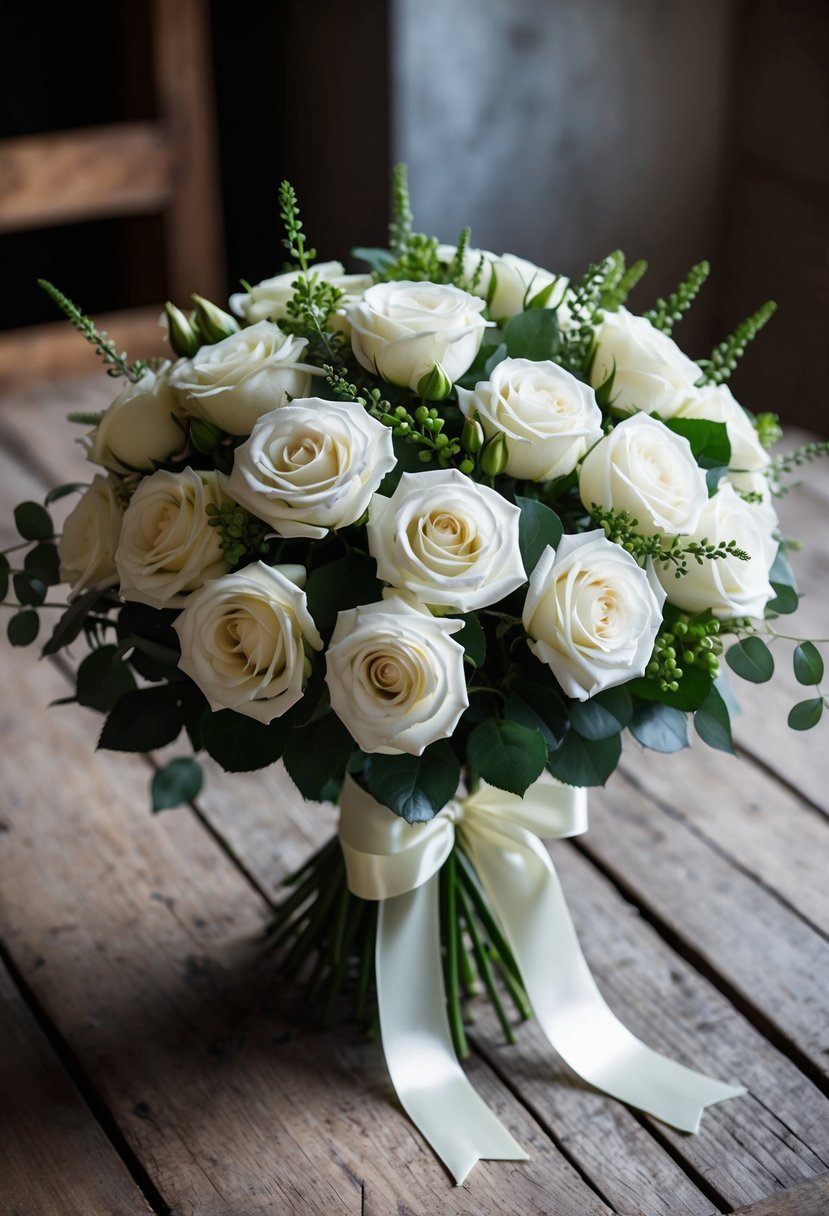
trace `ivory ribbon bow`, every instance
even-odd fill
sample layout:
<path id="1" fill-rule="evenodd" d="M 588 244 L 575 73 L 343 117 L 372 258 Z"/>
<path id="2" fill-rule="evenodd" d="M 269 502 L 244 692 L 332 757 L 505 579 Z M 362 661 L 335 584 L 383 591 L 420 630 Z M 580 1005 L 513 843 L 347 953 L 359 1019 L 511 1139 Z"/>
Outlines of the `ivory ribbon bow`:
<path id="1" fill-rule="evenodd" d="M 460 1185 L 478 1159 L 526 1160 L 527 1155 L 469 1083 L 455 1055 L 447 1014 L 441 960 L 438 874 L 458 835 L 475 868 L 516 959 L 533 1012 L 551 1045 L 572 1069 L 586 1082 L 684 1131 L 697 1132 L 704 1107 L 747 1092 L 743 1088 L 716 1081 L 664 1057 L 642 1043 L 620 1023 L 602 998 L 582 953 L 555 870 L 540 837 L 561 838 L 582 834 L 587 828 L 587 792 L 542 778 L 520 798 L 482 783 L 473 795 L 453 801 L 429 822 L 411 826 L 377 802 L 349 778 L 343 790 L 339 833 L 350 890 L 360 898 L 380 901 L 376 949 L 376 981 L 382 1042 L 391 1079 L 401 1104 Z"/>

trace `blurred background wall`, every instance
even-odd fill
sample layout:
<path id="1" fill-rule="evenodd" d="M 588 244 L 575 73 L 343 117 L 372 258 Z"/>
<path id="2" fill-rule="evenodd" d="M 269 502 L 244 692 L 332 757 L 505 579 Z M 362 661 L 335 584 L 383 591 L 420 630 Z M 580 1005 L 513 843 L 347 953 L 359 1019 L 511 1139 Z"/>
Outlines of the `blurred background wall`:
<path id="1" fill-rule="evenodd" d="M 384 242 L 389 168 L 396 159 L 408 160 L 417 226 L 451 240 L 469 222 L 475 243 L 496 251 L 509 250 L 570 275 L 617 246 L 652 264 L 632 303 L 641 309 L 671 288 L 693 262 L 709 256 L 715 273 L 677 337 L 700 356 L 764 299 L 776 297 L 781 310 L 733 379 L 743 402 L 828 433 L 824 386 L 829 378 L 829 4 L 823 0 L 369 0 L 351 6 L 322 0 L 312 7 L 294 0 L 249 0 L 243 11 L 223 0 L 146 0 L 93 6 L 82 13 L 54 0 L 5 0 L 0 84 L 0 330 L 44 323 L 52 308 L 32 284 L 39 274 L 53 279 L 91 311 L 144 307 L 144 316 L 184 281 L 174 253 L 213 205 L 204 185 L 170 229 L 178 188 L 188 189 L 194 125 L 211 132 L 205 181 L 216 180 L 221 213 L 217 242 L 189 256 L 190 275 L 226 285 L 276 272 L 282 259 L 275 190 L 285 175 L 295 183 L 320 257 L 340 256 L 352 245 Z M 3 196 L 14 191 L 7 140 L 124 121 L 175 128 L 168 195 L 92 220 L 3 227 Z M 203 54 L 186 30 L 176 64 L 160 52 L 158 28 L 173 12 L 202 20 L 206 36 Z M 183 93 L 198 54 L 208 88 L 185 120 L 175 119 L 169 89 Z"/>

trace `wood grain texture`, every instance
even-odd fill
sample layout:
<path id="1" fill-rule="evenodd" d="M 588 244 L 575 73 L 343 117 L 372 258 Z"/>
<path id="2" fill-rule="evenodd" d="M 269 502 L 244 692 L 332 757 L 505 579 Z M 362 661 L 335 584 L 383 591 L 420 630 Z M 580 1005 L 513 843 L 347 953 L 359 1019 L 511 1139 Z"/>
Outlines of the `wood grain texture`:
<path id="1" fill-rule="evenodd" d="M 812 1181 L 804 1183 L 780 1196 L 774 1196 L 733 1213 L 732 1216 L 824 1216 L 829 1209 L 829 1172 Z"/>
<path id="2" fill-rule="evenodd" d="M 2 1210 L 10 1216 L 94 1216 L 148 1216 L 151 1209 L 55 1056 L 23 1002 L 6 969 L 0 964 L 0 1191 Z"/>
<path id="3" fill-rule="evenodd" d="M 123 123 L 66 132 L 43 134 L 0 141 L 0 232 L 37 228 L 62 223 L 161 210 L 169 201 L 173 185 L 171 149 L 165 131 L 156 123 Z"/>

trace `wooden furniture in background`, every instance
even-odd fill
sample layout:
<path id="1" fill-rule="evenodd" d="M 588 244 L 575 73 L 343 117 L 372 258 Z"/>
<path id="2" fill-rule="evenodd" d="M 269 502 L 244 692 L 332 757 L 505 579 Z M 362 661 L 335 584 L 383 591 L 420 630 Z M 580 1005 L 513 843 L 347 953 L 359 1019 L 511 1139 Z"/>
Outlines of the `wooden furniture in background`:
<path id="1" fill-rule="evenodd" d="M 206 0 L 153 0 L 151 7 L 151 63 L 157 119 L 144 122 L 128 122 L 0 140 L 0 234 L 111 217 L 159 214 L 163 216 L 165 269 L 169 295 L 184 303 L 193 291 L 215 298 L 223 293 L 223 253 L 217 181 L 208 10 Z M 9 387 L 24 378 L 48 379 L 88 369 L 91 355 L 69 325 L 56 323 L 13 330 L 0 335 L 0 384 Z M 154 305 L 112 313 L 96 320 L 120 345 L 144 355 L 162 351 L 158 320 L 163 301 Z"/>

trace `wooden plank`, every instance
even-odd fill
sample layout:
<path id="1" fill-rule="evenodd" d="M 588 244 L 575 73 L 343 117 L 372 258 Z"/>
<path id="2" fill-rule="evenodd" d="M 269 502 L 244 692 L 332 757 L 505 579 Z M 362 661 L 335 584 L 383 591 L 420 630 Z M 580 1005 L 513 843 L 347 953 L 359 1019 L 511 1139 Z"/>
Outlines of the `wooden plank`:
<path id="1" fill-rule="evenodd" d="M 0 1092 L 0 1189 L 4 1212 L 32 1216 L 110 1216 L 114 1212 L 128 1216 L 150 1213 L 150 1208 L 119 1157 L 53 1053 L 17 991 L 5 967 L 0 965 Z"/>
<path id="2" fill-rule="evenodd" d="M 0 233 L 119 215 L 142 214 L 160 210 L 170 201 L 173 181 L 169 137 L 159 123 L 121 123 L 83 129 L 0 140 Z"/>
<path id="3" fill-rule="evenodd" d="M 215 132 L 215 106 L 211 70 L 208 5 L 202 0 L 178 0 L 174 5 L 165 0 L 152 0 L 153 59 L 161 114 L 175 153 L 174 188 L 165 216 L 166 264 L 170 295 L 180 305 L 185 305 L 193 291 L 220 302 L 225 292 L 224 263 Z"/>
<path id="4" fill-rule="evenodd" d="M 16 964 L 48 1016 L 63 1034 L 162 1196 L 178 1212 L 213 1216 L 281 1210 L 302 1214 L 370 1211 L 393 1210 L 395 1204 L 417 1211 L 501 1213 L 569 1210 L 602 1216 L 606 1208 L 502 1084 L 479 1062 L 472 1070 L 476 1083 L 534 1155 L 529 1165 L 485 1164 L 458 1191 L 392 1100 L 378 1045 L 346 1031 L 323 1035 L 287 1013 L 259 940 L 266 909 L 222 852 L 187 811 L 151 818 L 146 807 L 148 768 L 137 756 L 88 755 L 96 720 L 73 709 L 41 709 L 66 689 L 55 669 L 18 652 L 5 653 L 5 678 L 15 686 L 15 700 L 0 709 L 5 746 L 0 762 L 4 789 L 12 793 L 0 849 L 0 880 L 4 894 L 0 928 Z"/>
<path id="5" fill-rule="evenodd" d="M 775 1196 L 734 1212 L 731 1216 L 824 1216 L 829 1209 L 829 1172 L 820 1177 L 789 1190 L 783 1195 Z"/>
<path id="6" fill-rule="evenodd" d="M 51 323 L 10 330 L 0 334 L 0 392 L 7 394 L 25 385 L 74 376 L 88 376 L 98 362 L 93 349 L 67 321 L 59 320 Z M 170 353 L 158 321 L 164 306 L 158 305 L 109 313 L 95 318 L 98 328 L 112 336 L 119 350 L 127 350 L 134 359 Z M 109 400 L 113 399 L 118 389 L 118 382 L 106 379 L 102 371 L 101 380 L 110 387 Z"/>
<path id="7" fill-rule="evenodd" d="M 616 774 L 607 787 L 592 798 L 590 829 L 581 848 L 687 952 L 742 1004 L 758 1022 L 778 1035 L 801 1066 L 824 1078 L 829 1070 L 829 1011 L 826 1004 L 826 976 L 829 971 L 829 943 L 776 897 L 724 857 L 622 774 Z M 724 788 L 706 780 L 701 766 L 694 782 L 699 799 L 713 799 L 725 816 L 740 793 L 737 785 Z"/>

